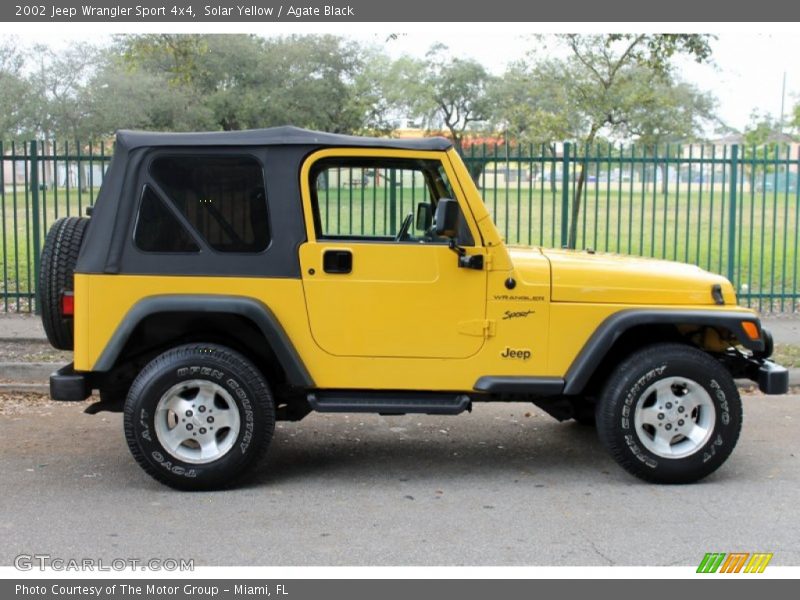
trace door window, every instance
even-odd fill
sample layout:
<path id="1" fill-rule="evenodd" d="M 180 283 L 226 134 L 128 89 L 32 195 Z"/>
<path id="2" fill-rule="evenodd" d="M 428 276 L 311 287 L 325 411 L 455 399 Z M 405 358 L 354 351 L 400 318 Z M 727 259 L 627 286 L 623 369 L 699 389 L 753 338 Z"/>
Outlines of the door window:
<path id="1" fill-rule="evenodd" d="M 311 169 L 309 182 L 317 236 L 321 239 L 406 243 L 446 244 L 449 240 L 434 234 L 433 219 L 438 201 L 443 198 L 454 198 L 454 194 L 441 163 L 435 160 L 374 158 L 326 158 L 316 162 Z M 462 214 L 460 222 L 458 243 L 463 246 L 475 245 Z"/>

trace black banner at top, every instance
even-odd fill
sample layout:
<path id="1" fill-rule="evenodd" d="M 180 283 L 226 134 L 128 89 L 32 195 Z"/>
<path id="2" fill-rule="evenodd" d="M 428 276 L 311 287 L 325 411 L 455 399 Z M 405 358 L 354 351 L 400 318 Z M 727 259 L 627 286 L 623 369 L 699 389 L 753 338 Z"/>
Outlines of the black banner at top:
<path id="1" fill-rule="evenodd" d="M 267 0 L 46 0 L 42 2 L 20 0 L 0 5 L 0 20 L 7 22 L 213 22 L 240 23 L 281 22 L 654 22 L 780 22 L 800 20 L 800 3 L 783 0 L 761 0 L 756 3 L 739 0 L 671 0 L 667 2 L 655 0 L 572 0 L 568 2 L 504 0 L 454 0 L 434 2 L 427 0 L 378 1 L 374 0 L 303 0 L 297 3 Z"/>

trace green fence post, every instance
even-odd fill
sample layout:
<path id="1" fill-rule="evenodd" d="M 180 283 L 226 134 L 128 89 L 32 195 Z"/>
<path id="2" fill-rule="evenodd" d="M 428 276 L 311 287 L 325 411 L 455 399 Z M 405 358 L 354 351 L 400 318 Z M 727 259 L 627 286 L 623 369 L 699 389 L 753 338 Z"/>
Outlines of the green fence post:
<path id="1" fill-rule="evenodd" d="M 38 155 L 38 146 L 36 141 L 30 141 L 30 180 L 32 203 L 33 257 L 34 262 L 33 266 L 34 276 L 33 282 L 29 282 L 29 291 L 33 293 L 31 298 L 36 314 L 39 314 L 41 308 L 37 300 L 37 290 L 39 278 L 40 258 L 40 240 L 39 199 Z"/>
<path id="2" fill-rule="evenodd" d="M 393 167 L 389 172 L 389 234 L 394 236 L 397 232 L 397 218 L 396 209 L 397 201 L 396 178 L 396 171 Z"/>
<path id="3" fill-rule="evenodd" d="M 563 146 L 562 161 L 562 195 L 561 218 L 561 246 L 566 248 L 568 244 L 569 216 L 569 175 L 570 143 L 566 141 Z"/>
<path id="4" fill-rule="evenodd" d="M 731 164 L 729 213 L 728 236 L 728 251 L 727 274 L 728 279 L 735 285 L 734 278 L 736 267 L 736 233 L 737 211 L 738 160 L 739 146 L 734 144 L 731 149 Z"/>

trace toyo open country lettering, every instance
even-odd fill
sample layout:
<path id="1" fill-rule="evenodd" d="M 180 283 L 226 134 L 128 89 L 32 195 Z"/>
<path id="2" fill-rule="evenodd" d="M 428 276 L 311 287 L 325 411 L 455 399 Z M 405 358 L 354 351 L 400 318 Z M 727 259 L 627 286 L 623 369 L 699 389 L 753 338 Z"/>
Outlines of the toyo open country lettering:
<path id="1" fill-rule="evenodd" d="M 469 411 L 475 402 L 531 402 L 559 421 L 573 420 L 596 428 L 600 441 L 624 470 L 656 484 L 697 482 L 723 465 L 736 445 L 742 424 L 742 404 L 734 378 L 748 378 L 769 395 L 788 391 L 788 371 L 770 360 L 774 343 L 755 312 L 739 306 L 733 286 L 726 278 L 680 263 L 573 250 L 509 245 L 502 239 L 462 159 L 449 140 L 362 138 L 283 127 L 261 130 L 212 133 L 118 132 L 114 155 L 90 217 L 68 217 L 53 223 L 42 252 L 38 301 L 46 334 L 55 348 L 73 351 L 74 361 L 50 376 L 51 396 L 59 401 L 84 400 L 97 390 L 99 398 L 86 412 L 123 411 L 126 442 L 135 460 L 150 476 L 177 489 L 213 489 L 232 485 L 254 470 L 270 444 L 276 420 L 300 420 L 313 411 L 454 415 Z M 340 218 L 342 205 L 363 218 Z"/>

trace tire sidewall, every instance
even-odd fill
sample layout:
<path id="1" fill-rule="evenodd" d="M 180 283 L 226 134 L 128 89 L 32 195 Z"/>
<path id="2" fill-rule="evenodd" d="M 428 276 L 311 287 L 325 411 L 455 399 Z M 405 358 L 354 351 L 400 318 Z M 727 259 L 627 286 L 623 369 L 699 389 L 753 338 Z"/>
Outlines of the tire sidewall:
<path id="1" fill-rule="evenodd" d="M 274 425 L 274 417 L 266 412 L 265 402 L 258 402 L 258 390 L 248 383 L 246 374 L 232 365 L 223 365 L 200 355 L 196 355 L 176 360 L 166 361 L 150 372 L 146 370 L 134 381 L 126 401 L 130 406 L 126 413 L 126 428 L 130 429 L 143 461 L 152 467 L 154 476 L 180 487 L 202 488 L 222 486 L 239 474 L 260 453 L 256 450 L 259 445 L 269 443 Z M 235 443 L 225 455 L 211 463 L 199 464 L 185 462 L 173 456 L 158 440 L 155 427 L 155 414 L 159 401 L 170 388 L 184 381 L 197 379 L 208 380 L 224 388 L 231 396 L 239 412 L 241 427 Z"/>
<path id="2" fill-rule="evenodd" d="M 612 420 L 605 432 L 613 445 L 626 455 L 637 475 L 666 482 L 683 482 L 697 480 L 716 470 L 729 456 L 737 442 L 742 422 L 742 410 L 740 397 L 731 376 L 717 363 L 696 360 L 692 353 L 686 352 L 684 356 L 677 350 L 670 350 L 661 358 L 631 369 L 607 392 L 613 409 L 604 416 Z M 705 444 L 690 455 L 682 458 L 666 458 L 650 452 L 641 441 L 635 427 L 635 409 L 646 389 L 659 380 L 673 376 L 692 380 L 701 386 L 709 395 L 715 407 L 715 418 L 712 432 Z"/>

